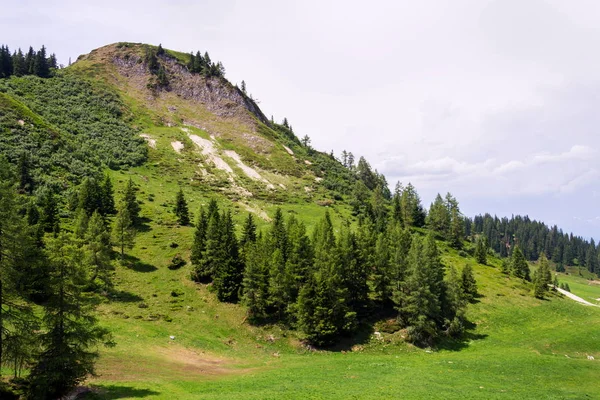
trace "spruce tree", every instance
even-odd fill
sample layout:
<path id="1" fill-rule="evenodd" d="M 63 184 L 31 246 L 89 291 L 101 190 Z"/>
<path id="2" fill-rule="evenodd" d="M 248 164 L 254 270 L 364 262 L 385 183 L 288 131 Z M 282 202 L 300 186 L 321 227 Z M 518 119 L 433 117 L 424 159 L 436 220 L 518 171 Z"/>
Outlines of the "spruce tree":
<path id="1" fill-rule="evenodd" d="M 444 319 L 444 325 L 446 334 L 452 337 L 458 337 L 464 332 L 466 319 L 465 314 L 467 303 L 467 297 L 464 292 L 462 286 L 462 281 L 453 265 L 449 271 L 445 284 L 445 295 L 442 304 Z"/>
<path id="2" fill-rule="evenodd" d="M 105 174 L 104 178 L 100 186 L 101 200 L 100 205 L 101 203 L 100 213 L 104 216 L 115 214 L 116 212 L 114 197 L 114 192 L 112 182 L 109 175 Z"/>
<path id="3" fill-rule="evenodd" d="M 224 249 L 222 245 L 223 236 L 223 232 L 221 228 L 221 216 L 218 210 L 211 212 L 211 209 L 209 205 L 209 213 L 203 250 L 198 264 L 194 269 L 194 277 L 196 281 L 203 283 L 208 283 L 213 282 L 215 270 L 219 262 L 225 258 Z"/>
<path id="4" fill-rule="evenodd" d="M 398 319 L 401 325 L 407 328 L 408 341 L 419 344 L 431 344 L 438 334 L 436 320 L 440 315 L 439 298 L 431 284 L 432 271 L 429 270 L 425 259 L 423 241 L 418 237 L 413 237 L 408 257 L 408 269 L 406 278 L 400 291 L 397 291 L 393 299 L 398 311 Z"/>
<path id="5" fill-rule="evenodd" d="M 268 299 L 268 286 L 269 272 L 268 268 L 269 264 L 268 260 L 267 247 L 263 238 L 260 235 L 255 242 L 249 242 L 246 246 L 246 250 L 245 265 L 243 281 L 243 302 L 248 308 L 248 318 L 251 322 L 256 323 L 263 321 L 267 318 Z"/>
<path id="6" fill-rule="evenodd" d="M 44 45 L 35 55 L 33 67 L 33 74 L 38 76 L 42 78 L 46 78 L 50 76 L 50 71 L 48 61 L 46 57 L 46 49 Z"/>
<path id="7" fill-rule="evenodd" d="M 518 278 L 520 278 L 529 281 L 530 279 L 530 270 L 524 255 L 519 246 L 516 246 L 512 253 L 510 269 L 511 269 L 511 274 Z"/>
<path id="8" fill-rule="evenodd" d="M 189 218 L 189 213 L 187 203 L 184 196 L 183 190 L 180 188 L 179 192 L 177 193 L 174 211 L 180 225 L 184 226 L 188 225 L 190 221 Z"/>
<path id="9" fill-rule="evenodd" d="M 58 209 L 57 201 L 56 197 L 52 191 L 47 188 L 43 188 L 39 196 L 40 214 L 40 225 L 45 232 L 54 232 L 58 231 L 59 224 Z"/>
<path id="10" fill-rule="evenodd" d="M 544 253 L 542 252 L 539 259 L 539 265 L 537 270 L 535 271 L 533 280 L 534 288 L 534 296 L 541 299 L 545 297 L 544 296 L 549 290 L 549 285 L 552 284 L 552 279 L 548 261 Z"/>
<path id="11" fill-rule="evenodd" d="M 369 264 L 366 263 L 361 253 L 356 235 L 350 228 L 349 224 L 343 224 L 337 243 L 337 251 L 341 268 L 341 273 L 344 287 L 347 289 L 347 303 L 350 309 L 357 313 L 358 316 L 365 316 L 369 305 L 369 287 L 368 283 L 369 277 Z M 381 249 L 383 254 L 385 251 Z"/>
<path id="12" fill-rule="evenodd" d="M 243 278 L 243 264 L 240 259 L 239 254 L 239 247 L 231 214 L 229 211 L 224 213 L 221 219 L 220 236 L 221 240 L 218 244 L 221 248 L 219 251 L 220 259 L 216 257 L 214 266 L 213 275 L 214 288 L 220 301 L 233 302 L 238 302 Z"/>
<path id="13" fill-rule="evenodd" d="M 191 275 L 192 280 L 197 281 L 200 279 L 197 274 L 204 252 L 206 248 L 206 235 L 208 227 L 208 218 L 203 208 L 201 208 L 199 212 L 195 229 L 194 234 L 194 241 L 192 246 L 190 260 L 193 266 L 192 277 Z"/>
<path id="14" fill-rule="evenodd" d="M 483 237 L 479 237 L 476 241 L 475 256 L 476 261 L 480 264 L 486 265 L 487 263 L 487 247 L 485 239 Z"/>
<path id="15" fill-rule="evenodd" d="M 476 281 L 474 277 L 473 270 L 470 264 L 466 264 L 463 268 L 461 274 L 461 281 L 460 279 L 461 288 L 465 296 L 468 301 L 472 301 L 477 294 L 477 288 Z"/>
<path id="16" fill-rule="evenodd" d="M 131 226 L 138 226 L 140 222 L 140 218 L 139 214 L 141 210 L 140 206 L 137 200 L 136 193 L 136 188 L 132 180 L 130 178 L 125 189 L 124 198 L 124 204 L 127 209 L 129 218 L 131 219 Z"/>

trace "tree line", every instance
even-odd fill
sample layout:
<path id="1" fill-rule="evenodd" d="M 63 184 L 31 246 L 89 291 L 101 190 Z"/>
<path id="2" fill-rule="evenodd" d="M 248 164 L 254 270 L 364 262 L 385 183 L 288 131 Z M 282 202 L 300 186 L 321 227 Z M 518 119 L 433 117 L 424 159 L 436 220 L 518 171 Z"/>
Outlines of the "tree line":
<path id="1" fill-rule="evenodd" d="M 475 216 L 472 220 L 466 219 L 465 224 L 466 235 L 481 235 L 486 238 L 490 248 L 502 257 L 509 257 L 515 245 L 519 247 L 527 260 L 534 261 L 543 253 L 545 257 L 555 263 L 557 271 L 564 272 L 564 266 L 576 265 L 585 267 L 590 272 L 600 275 L 599 248 L 595 243 L 594 238 L 588 241 L 571 233 L 565 233 L 555 225 L 550 228 L 542 222 L 532 220 L 526 216 L 514 216 L 510 218 L 503 218 L 493 217 L 489 214 Z"/>
<path id="2" fill-rule="evenodd" d="M 11 76 L 16 76 L 35 75 L 44 78 L 50 77 L 52 71 L 58 68 L 57 61 L 55 54 L 48 55 L 45 46 L 42 46 L 40 50 L 36 51 L 30 46 L 26 54 L 20 48 L 12 53 L 7 45 L 2 45 L 0 48 L 0 78 L 7 78 Z"/>
<path id="3" fill-rule="evenodd" d="M 453 268 L 447 270 L 440 260 L 438 245 L 433 235 L 422 236 L 390 218 L 383 231 L 366 218 L 355 231 L 344 223 L 337 235 L 328 211 L 318 224 L 310 238 L 303 223 L 291 214 L 286 220 L 281 210 L 277 210 L 270 226 L 264 231 L 258 231 L 250 213 L 243 225 L 241 237 L 237 239 L 230 211 L 220 211 L 216 201 L 211 201 L 207 207 L 200 210 L 194 233 L 194 243 L 191 251 L 192 279 L 198 282 L 210 283 L 220 301 L 241 302 L 248 307 L 248 320 L 253 323 L 277 322 L 299 329 L 310 343 L 318 345 L 331 345 L 344 336 L 351 335 L 370 320 L 371 315 L 387 315 L 394 312 L 400 327 L 407 328 L 409 342 L 431 345 L 440 336 L 459 337 L 464 330 L 466 305 L 476 294 L 477 290 L 471 267 L 466 266 L 460 273 Z"/>

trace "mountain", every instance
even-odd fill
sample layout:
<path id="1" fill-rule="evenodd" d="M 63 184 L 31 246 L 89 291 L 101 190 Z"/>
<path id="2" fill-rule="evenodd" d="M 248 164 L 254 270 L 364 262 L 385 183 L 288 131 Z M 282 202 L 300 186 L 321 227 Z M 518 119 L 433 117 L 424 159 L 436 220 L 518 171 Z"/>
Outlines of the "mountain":
<path id="1" fill-rule="evenodd" d="M 30 75 L 0 79 L 0 152 L 14 169 L 21 202 L 41 206 L 48 190 L 56 194 L 61 230 L 78 232 L 83 194 L 106 174 L 114 185 L 117 203 L 132 186 L 141 210 L 134 245 L 120 258 L 115 245 L 110 276 L 113 286 L 95 292 L 99 322 L 113 333 L 117 347 L 100 349 L 98 375 L 85 383 L 93 390 L 85 398 L 240 398 L 249 399 L 290 398 L 578 398 L 597 395 L 596 380 L 600 350 L 594 328 L 600 321 L 600 308 L 584 306 L 551 291 L 536 299 L 532 283 L 505 272 L 500 254 L 515 245 L 512 235 L 525 236 L 526 228 L 522 221 L 496 221 L 490 216 L 475 218 L 472 231 L 464 232 L 458 202 L 450 196 L 435 205 L 427 218 L 412 185 L 391 193 L 383 176 L 372 170 L 366 160 L 338 160 L 311 147 L 308 138 L 299 139 L 286 120 L 280 124 L 268 119 L 255 101 L 225 78 L 223 64 L 211 61 L 207 53 L 186 54 L 145 44 L 117 43 L 94 50 L 48 79 Z M 302 277 L 318 281 L 313 295 L 305 289 L 302 302 L 286 304 L 277 311 L 290 317 L 254 321 L 248 304 L 220 302 L 218 280 L 208 284 L 191 281 L 196 268 L 191 261 L 201 209 L 209 213 L 215 203 L 225 218 L 230 210 L 236 236 L 241 238 L 248 214 L 254 215 L 261 241 L 273 236 L 279 220 L 287 227 L 286 240 L 313 244 L 315 254 L 296 249 L 296 263 L 281 263 L 285 246 L 265 245 L 266 251 L 253 253 L 255 264 L 269 269 L 268 296 L 271 301 L 290 268 L 315 257 L 323 266 L 311 263 L 317 273 Z M 445 299 L 453 269 L 462 271 L 471 266 L 478 290 L 457 320 L 463 333 L 454 337 L 449 332 L 457 327 L 443 318 L 424 316 L 428 323 L 423 331 L 438 331 L 436 340 L 411 340 L 417 324 L 403 320 L 413 315 L 405 310 L 422 299 Z M 568 264 L 557 279 L 589 302 L 598 304 L 600 286 L 588 269 Z M 175 209 L 178 191 L 182 191 L 194 224 L 180 224 Z M 319 327 L 344 331 L 324 346 L 310 340 Z M 438 253 L 439 266 L 415 246 L 402 255 L 400 243 L 408 239 Z M 391 278 L 388 270 L 395 256 L 399 272 L 419 279 Z M 504 240 L 498 251 L 488 250 L 483 238 Z M 412 291 L 423 294 L 410 302 L 395 298 Z M 296 314 L 296 308 L 310 309 L 311 301 L 321 301 L 310 313 Z M 425 281 L 438 279 L 427 288 L 440 293 L 419 292 Z M 369 298 L 349 297 L 346 292 L 363 290 Z M 315 314 L 321 316 L 306 330 L 307 319 Z M 113 225 L 119 214 L 107 213 L 106 219 Z M 541 263 L 525 263 L 525 267 L 536 271 Z M 306 237 L 301 230 L 292 220 L 304 222 Z M 240 259 L 248 256 L 248 250 L 240 245 Z M 52 244 L 52 228 L 44 236 Z M 487 260 L 480 264 L 483 245 Z M 353 300 L 340 306 L 339 298 Z M 436 268 L 436 274 L 418 274 Z M 390 289 L 388 278 L 399 286 Z M 538 237 L 544 229 L 536 225 Z"/>

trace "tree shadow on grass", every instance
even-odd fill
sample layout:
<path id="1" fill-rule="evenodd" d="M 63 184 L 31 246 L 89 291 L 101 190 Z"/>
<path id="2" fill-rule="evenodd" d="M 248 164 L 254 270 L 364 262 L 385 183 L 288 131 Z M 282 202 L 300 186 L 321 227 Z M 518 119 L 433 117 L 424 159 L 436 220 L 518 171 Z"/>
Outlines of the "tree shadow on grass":
<path id="1" fill-rule="evenodd" d="M 488 337 L 488 334 L 483 334 L 475 333 L 476 324 L 467 320 L 465 323 L 465 330 L 460 338 L 445 338 L 437 343 L 437 348 L 440 349 L 452 351 L 459 351 L 467 348 L 472 341 L 482 340 Z"/>
<path id="2" fill-rule="evenodd" d="M 109 298 L 113 301 L 122 302 L 126 303 L 139 302 L 143 301 L 143 298 L 133 293 L 126 291 L 118 290 L 114 290 L 109 293 Z"/>
<path id="3" fill-rule="evenodd" d="M 152 229 L 151 228 L 149 224 L 152 220 L 149 218 L 145 217 L 141 217 L 138 224 L 136 224 L 135 228 L 137 232 L 148 232 Z"/>
<path id="4" fill-rule="evenodd" d="M 139 258 L 126 254 L 122 261 L 122 265 L 127 268 L 131 269 L 137 272 L 153 272 L 157 270 L 156 266 L 143 262 Z"/>
<path id="5" fill-rule="evenodd" d="M 112 400 L 130 398 L 145 398 L 149 396 L 156 396 L 160 394 L 160 392 L 148 389 L 138 389 L 127 386 L 115 385 L 105 385 L 93 387 L 98 390 L 88 394 L 82 399 L 91 400 Z"/>

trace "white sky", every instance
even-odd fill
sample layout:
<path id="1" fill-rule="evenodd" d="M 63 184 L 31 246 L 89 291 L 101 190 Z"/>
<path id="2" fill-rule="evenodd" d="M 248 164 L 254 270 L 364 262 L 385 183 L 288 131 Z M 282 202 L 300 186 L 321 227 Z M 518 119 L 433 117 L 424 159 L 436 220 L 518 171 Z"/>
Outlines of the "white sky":
<path id="1" fill-rule="evenodd" d="M 394 185 L 397 180 L 415 184 L 427 207 L 436 193 L 450 191 L 457 197 L 466 216 L 486 212 L 503 216 L 526 214 L 582 236 L 600 238 L 600 211 L 596 205 L 600 197 L 600 134 L 600 1 L 565 0 L 343 1 L 169 1 L 104 1 L 85 6 L 85 1 L 22 1 L 4 4 L 0 16 L 0 41 L 13 48 L 45 45 L 64 63 L 97 47 L 119 41 L 146 42 L 181 51 L 208 50 L 212 59 L 224 62 L 228 79 L 237 84 L 243 79 L 267 116 L 280 120 L 287 116 L 298 136 L 309 135 L 315 148 L 340 154 L 344 149 L 365 157 Z"/>

